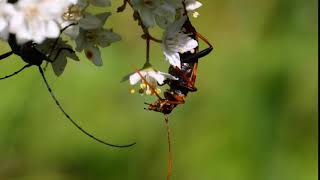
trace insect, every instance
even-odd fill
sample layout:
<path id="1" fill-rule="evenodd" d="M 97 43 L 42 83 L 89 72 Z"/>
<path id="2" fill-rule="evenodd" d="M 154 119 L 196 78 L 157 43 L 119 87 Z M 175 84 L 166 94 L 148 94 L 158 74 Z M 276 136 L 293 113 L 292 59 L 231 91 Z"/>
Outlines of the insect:
<path id="1" fill-rule="evenodd" d="M 10 34 L 9 37 L 8 42 L 12 50 L 0 56 L 0 61 L 14 54 L 20 57 L 23 61 L 27 63 L 27 64 L 17 71 L 11 74 L 1 78 L 0 79 L 1 80 L 7 79 L 14 76 L 18 74 L 27 68 L 34 66 L 37 66 L 44 82 L 51 96 L 55 102 L 58 107 L 68 120 L 82 132 L 90 138 L 98 142 L 108 146 L 120 148 L 130 147 L 136 144 L 136 143 L 125 145 L 117 145 L 108 143 L 94 136 L 90 133 L 85 130 L 73 119 L 71 117 L 64 109 L 59 102 L 53 92 L 45 76 L 44 71 L 41 66 L 43 62 L 53 63 L 63 51 L 67 51 L 71 53 L 76 53 L 70 48 L 63 48 L 55 49 L 59 39 L 54 40 L 54 44 L 51 50 L 48 54 L 44 53 L 37 49 L 38 46 L 39 45 L 32 41 L 27 42 L 21 45 L 17 43 L 16 38 L 14 34 Z M 53 50 L 57 51 L 56 55 L 52 58 L 51 58 Z M 70 26 L 70 25 L 61 30 L 61 33 Z"/>
<path id="2" fill-rule="evenodd" d="M 197 90 L 195 84 L 197 76 L 198 66 L 199 59 L 206 56 L 213 51 L 213 47 L 209 41 L 196 31 L 188 17 L 182 28 L 184 29 L 186 34 L 189 34 L 190 37 L 198 41 L 200 39 L 206 43 L 209 47 L 203 50 L 199 51 L 199 46 L 192 50 L 192 51 L 180 54 L 181 62 L 181 69 L 170 65 L 168 73 L 178 78 L 177 80 L 169 79 L 168 78 L 162 86 L 167 84 L 170 88 L 164 92 L 164 98 L 159 95 L 156 90 L 142 75 L 135 67 L 136 71 L 144 82 L 146 84 L 150 87 L 152 91 L 158 98 L 156 102 L 152 104 L 148 103 L 144 103 L 149 106 L 144 109 L 151 111 L 159 112 L 165 115 L 165 124 L 167 131 L 169 159 L 168 162 L 168 171 L 167 180 L 169 180 L 171 176 L 172 172 L 172 156 L 171 131 L 169 125 L 169 120 L 168 115 L 179 105 L 184 104 L 187 96 L 190 92 L 196 92 Z"/>
<path id="3" fill-rule="evenodd" d="M 193 51 L 180 54 L 181 60 L 181 69 L 178 68 L 171 65 L 169 68 L 169 74 L 170 74 L 178 78 L 178 80 L 167 79 L 163 85 L 167 84 L 170 88 L 164 92 L 164 98 L 160 97 L 160 95 L 153 89 L 154 93 L 159 98 L 154 104 L 144 103 L 148 106 L 147 110 L 159 112 L 165 115 L 169 115 L 178 105 L 185 103 L 185 100 L 189 92 L 195 92 L 198 90 L 195 86 L 196 78 L 197 78 L 198 62 L 200 58 L 204 57 L 210 53 L 213 49 L 213 47 L 206 38 L 205 38 L 199 33 L 195 30 L 188 17 L 187 20 L 182 27 L 185 29 L 186 34 L 190 34 L 190 37 L 199 41 L 199 39 L 203 40 L 209 47 L 204 50 L 200 51 L 198 46 Z M 140 73 L 141 78 L 144 79 L 144 83 L 149 83 L 143 78 Z M 153 85 L 147 84 L 151 87 Z"/>

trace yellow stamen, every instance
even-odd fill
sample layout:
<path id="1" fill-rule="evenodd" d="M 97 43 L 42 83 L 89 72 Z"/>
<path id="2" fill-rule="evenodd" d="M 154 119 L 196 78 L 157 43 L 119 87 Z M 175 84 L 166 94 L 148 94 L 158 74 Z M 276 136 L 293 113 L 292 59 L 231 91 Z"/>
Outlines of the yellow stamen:
<path id="1" fill-rule="evenodd" d="M 147 89 L 145 93 L 147 94 L 145 95 L 152 95 L 152 91 L 149 89 L 148 90 Z"/>
<path id="2" fill-rule="evenodd" d="M 141 89 L 146 89 L 147 87 L 148 86 L 144 83 L 140 84 L 140 86 Z"/>
<path id="3" fill-rule="evenodd" d="M 200 16 L 200 13 L 196 12 L 193 12 L 193 17 L 196 18 Z"/>
<path id="4" fill-rule="evenodd" d="M 157 94 L 160 94 L 161 93 L 161 89 L 158 88 L 155 90 Z"/>
<path id="5" fill-rule="evenodd" d="M 128 91 L 132 94 L 133 94 L 137 91 L 136 90 L 132 88 Z"/>

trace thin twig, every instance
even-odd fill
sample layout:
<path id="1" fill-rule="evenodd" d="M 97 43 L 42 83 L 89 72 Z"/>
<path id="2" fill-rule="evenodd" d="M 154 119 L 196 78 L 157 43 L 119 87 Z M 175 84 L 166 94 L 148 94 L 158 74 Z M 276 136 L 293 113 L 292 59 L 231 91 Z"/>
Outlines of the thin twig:
<path id="1" fill-rule="evenodd" d="M 148 36 L 146 39 L 146 64 L 149 65 L 150 63 L 150 39 Z"/>

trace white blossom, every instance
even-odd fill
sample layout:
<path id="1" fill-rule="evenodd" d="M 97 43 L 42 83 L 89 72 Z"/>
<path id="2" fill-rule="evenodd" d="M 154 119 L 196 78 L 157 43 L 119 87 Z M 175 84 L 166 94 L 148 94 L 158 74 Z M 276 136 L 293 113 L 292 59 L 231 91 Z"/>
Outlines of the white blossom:
<path id="1" fill-rule="evenodd" d="M 194 17 L 198 17 L 199 15 L 199 13 L 195 11 L 197 9 L 201 7 L 202 5 L 202 3 L 196 0 L 185 0 L 186 8 L 187 11 L 189 11 L 193 12 L 193 15 Z"/>
<path id="2" fill-rule="evenodd" d="M 164 84 L 164 81 L 167 79 L 177 80 L 177 78 L 167 73 L 161 72 L 156 70 L 151 67 L 153 66 L 146 66 L 140 70 L 138 70 L 138 72 L 131 74 L 123 78 L 125 79 L 122 80 L 129 80 L 129 81 L 131 85 L 135 85 L 139 83 L 140 81 L 140 88 L 139 92 L 142 94 L 144 93 L 148 95 L 151 95 L 155 93 L 150 89 L 154 89 L 154 91 L 159 92 L 160 92 L 160 89 L 157 88 L 157 85 L 160 84 Z M 151 85 L 152 87 L 149 86 Z"/>
<path id="3" fill-rule="evenodd" d="M 23 43 L 31 40 L 37 43 L 41 43 L 47 38 L 57 38 L 60 33 L 60 27 L 57 22 L 58 19 L 60 19 L 65 9 L 72 3 L 77 2 L 74 0 L 61 1 L 59 0 L 20 0 L 14 4 L 14 11 L 11 16 L 10 20 L 9 31 L 15 34 L 19 43 Z"/>
<path id="4" fill-rule="evenodd" d="M 82 28 L 80 28 L 80 33 L 79 35 L 76 39 L 76 49 L 78 52 L 85 51 L 86 57 L 96 65 L 98 66 L 102 66 L 103 64 L 101 57 L 101 53 L 99 47 L 106 47 L 111 45 L 111 43 L 121 40 L 121 38 L 118 34 L 114 33 L 111 29 L 107 29 L 103 28 L 103 25 L 111 14 L 112 13 L 102 13 L 95 16 L 97 17 L 103 22 L 100 27 L 96 29 L 86 30 Z"/>
<path id="5" fill-rule="evenodd" d="M 0 0 L 0 39 L 6 40 L 8 36 L 9 32 L 9 18 L 11 17 L 11 13 L 12 13 L 14 9 L 13 10 L 13 5 L 9 3 L 7 3 L 7 0 Z"/>
<path id="6" fill-rule="evenodd" d="M 186 21 L 188 17 L 184 16 L 183 17 L 173 23 L 168 27 L 164 33 L 162 47 L 164 55 L 171 65 L 181 68 L 181 63 L 180 56 L 179 52 L 181 54 L 186 52 L 191 51 L 198 46 L 198 42 L 190 37 L 189 38 L 189 34 L 186 34 L 183 30 L 183 25 Z"/>
<path id="7" fill-rule="evenodd" d="M 61 28 L 68 27 L 62 32 L 67 35 L 73 39 L 76 39 L 80 32 L 80 28 L 87 30 L 91 29 L 95 29 L 100 27 L 102 26 L 104 22 L 103 22 L 97 17 L 89 13 L 84 11 L 86 7 L 80 4 L 74 4 L 76 5 L 72 5 L 64 12 L 63 16 L 60 21 L 61 27 Z"/>

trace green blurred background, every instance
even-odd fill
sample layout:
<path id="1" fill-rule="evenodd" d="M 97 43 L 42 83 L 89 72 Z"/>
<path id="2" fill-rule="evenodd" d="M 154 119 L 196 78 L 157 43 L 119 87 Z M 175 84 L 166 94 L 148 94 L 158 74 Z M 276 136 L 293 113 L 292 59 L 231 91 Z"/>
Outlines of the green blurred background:
<path id="1" fill-rule="evenodd" d="M 204 6 L 199 11 L 202 15 L 193 21 L 198 30 L 215 45 L 215 52 L 201 60 L 197 84 L 199 91 L 190 95 L 185 105 L 178 108 L 170 117 L 173 134 L 174 158 L 173 179 L 180 180 L 316 180 L 318 175 L 318 110 L 318 49 L 318 0 L 280 0 L 258 1 L 252 0 L 203 0 Z M 115 180 L 164 180 L 167 172 L 167 148 L 166 133 L 161 114 L 143 111 L 145 97 L 128 94 L 128 83 L 119 83 L 122 77 L 132 71 L 131 63 L 137 66 L 143 65 L 145 44 L 140 38 L 141 31 L 131 17 L 132 11 L 128 10 L 120 15 L 115 13 L 107 24 L 123 36 L 123 41 L 103 50 L 104 66 L 98 69 L 84 58 L 79 62 L 70 61 L 65 73 L 59 78 L 55 77 L 50 69 L 47 74 L 52 87 L 65 108 L 82 126 L 96 135 L 114 143 L 128 143 L 136 141 L 137 145 L 128 149 L 116 149 L 103 146 L 87 138 L 71 125 L 53 103 L 36 68 L 32 68 L 11 79 L 0 82 L 0 180 L 98 180 L 102 179 Z M 8 74 L 24 64 L 18 57 L 14 56 L 0 62 L 0 76 Z M 152 52 L 153 65 L 162 71 L 166 71 L 167 67 L 158 45 L 154 44 Z M 6 53 L 9 49 L 6 43 L 0 42 L 0 53 Z M 114 0 L 113 12 L 122 3 Z"/>

